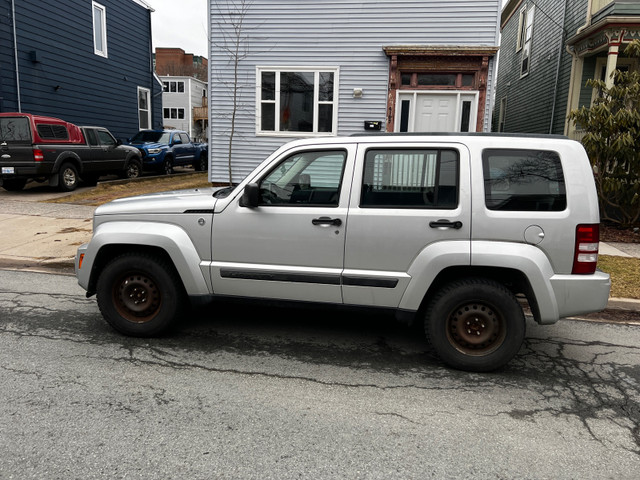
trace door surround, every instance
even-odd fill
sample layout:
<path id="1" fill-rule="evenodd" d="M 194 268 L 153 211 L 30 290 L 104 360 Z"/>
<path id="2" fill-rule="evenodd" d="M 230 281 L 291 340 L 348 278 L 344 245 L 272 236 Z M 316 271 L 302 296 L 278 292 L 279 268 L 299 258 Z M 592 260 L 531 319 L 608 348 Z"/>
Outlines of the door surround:
<path id="1" fill-rule="evenodd" d="M 497 53 L 499 47 L 441 46 L 426 46 L 406 45 L 382 47 L 390 63 L 389 72 L 386 127 L 387 132 L 395 132 L 398 93 L 404 90 L 434 90 L 446 90 L 478 93 L 476 121 L 476 131 L 483 132 L 487 94 L 489 62 Z M 416 78 L 423 74 L 447 75 L 452 84 L 446 85 L 420 85 Z"/>

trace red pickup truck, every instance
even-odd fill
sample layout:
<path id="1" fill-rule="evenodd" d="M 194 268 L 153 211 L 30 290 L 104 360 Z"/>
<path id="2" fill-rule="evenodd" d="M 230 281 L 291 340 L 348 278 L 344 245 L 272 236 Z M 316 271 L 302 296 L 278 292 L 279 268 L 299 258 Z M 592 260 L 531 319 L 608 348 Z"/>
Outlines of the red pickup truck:
<path id="1" fill-rule="evenodd" d="M 81 179 L 86 183 L 95 184 L 101 175 L 116 174 L 124 178 L 136 178 L 143 172 L 139 149 L 124 145 L 113 137 L 107 129 L 100 127 L 80 127 L 60 119 L 23 113 L 0 113 L 0 186 L 9 191 L 20 191 L 29 180 L 44 182 L 63 191 L 73 191 Z"/>

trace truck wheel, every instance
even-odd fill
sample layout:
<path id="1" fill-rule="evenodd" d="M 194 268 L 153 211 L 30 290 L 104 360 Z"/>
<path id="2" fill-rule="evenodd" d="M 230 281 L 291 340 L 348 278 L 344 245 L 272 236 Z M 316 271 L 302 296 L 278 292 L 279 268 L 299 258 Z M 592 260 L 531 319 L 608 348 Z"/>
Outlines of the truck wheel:
<path id="1" fill-rule="evenodd" d="M 123 173 L 123 177 L 129 179 L 140 178 L 142 171 L 142 165 L 139 160 L 134 158 L 130 160 L 127 164 Z"/>
<path id="2" fill-rule="evenodd" d="M 3 188 L 8 191 L 19 191 L 23 189 L 27 182 L 27 180 L 25 179 L 4 179 L 3 182 Z"/>
<path id="3" fill-rule="evenodd" d="M 207 171 L 208 167 L 208 159 L 206 154 L 202 153 L 199 158 L 193 165 L 195 171 Z"/>
<path id="4" fill-rule="evenodd" d="M 425 318 L 425 332 L 429 343 L 444 363 L 456 369 L 479 372 L 495 370 L 505 365 L 517 354 L 524 340 L 525 332 L 525 321 L 522 309 L 514 295 L 502 285 L 492 280 L 480 278 L 469 278 L 450 283 L 437 292 L 427 306 Z"/>
<path id="5" fill-rule="evenodd" d="M 64 163 L 61 167 L 58 173 L 59 180 L 58 182 L 58 186 L 61 191 L 66 192 L 73 191 L 77 186 L 79 181 L 76 167 L 70 163 Z"/>
<path id="6" fill-rule="evenodd" d="M 173 267 L 165 261 L 152 255 L 130 253 L 121 255 L 109 262 L 100 275 L 97 284 L 97 303 L 104 318 L 114 329 L 126 335 L 142 337 L 159 335 L 166 330 L 178 315 L 185 302 L 185 293 L 179 276 Z"/>
<path id="7" fill-rule="evenodd" d="M 163 162 L 162 168 L 162 172 L 166 175 L 171 175 L 173 172 L 173 161 L 171 157 L 166 157 Z"/>

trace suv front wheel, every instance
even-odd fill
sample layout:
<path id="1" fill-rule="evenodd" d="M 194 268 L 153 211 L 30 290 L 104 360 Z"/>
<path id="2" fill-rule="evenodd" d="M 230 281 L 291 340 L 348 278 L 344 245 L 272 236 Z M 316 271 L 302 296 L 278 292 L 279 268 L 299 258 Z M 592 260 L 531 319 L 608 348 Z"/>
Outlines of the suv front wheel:
<path id="1" fill-rule="evenodd" d="M 494 370 L 503 366 L 517 354 L 524 340 L 525 332 L 525 320 L 522 308 L 513 294 L 501 284 L 492 280 L 481 278 L 471 278 L 451 282 L 438 291 L 426 308 L 425 331 L 428 341 L 441 359 L 451 367 L 462 370 L 482 372 Z"/>
<path id="2" fill-rule="evenodd" d="M 145 254 L 129 253 L 118 256 L 108 263 L 98 278 L 97 287 L 97 300 L 100 311 L 111 326 L 121 333 L 132 336 L 142 337 L 159 335 L 166 330 L 177 316 L 185 303 L 185 295 L 183 286 L 179 277 L 172 265 L 158 257 Z"/>

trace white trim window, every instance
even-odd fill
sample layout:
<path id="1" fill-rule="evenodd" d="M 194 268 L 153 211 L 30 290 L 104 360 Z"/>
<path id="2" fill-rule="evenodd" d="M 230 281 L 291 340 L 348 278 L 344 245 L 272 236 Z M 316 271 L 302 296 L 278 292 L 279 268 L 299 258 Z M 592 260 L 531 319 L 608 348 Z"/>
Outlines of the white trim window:
<path id="1" fill-rule="evenodd" d="M 166 119 L 184 119 L 185 117 L 185 109 L 183 108 L 163 108 L 163 118 Z"/>
<path id="2" fill-rule="evenodd" d="M 139 118 L 139 129 L 151 129 L 151 111 L 150 94 L 150 90 L 146 88 L 142 87 L 137 87 L 138 108 Z"/>
<path id="3" fill-rule="evenodd" d="M 535 6 L 531 6 L 527 11 L 524 23 L 522 51 L 521 68 L 521 76 L 529 75 L 528 74 L 530 70 L 531 54 L 531 49 L 533 26 Z"/>
<path id="4" fill-rule="evenodd" d="M 333 136 L 337 135 L 338 85 L 339 68 L 335 67 L 257 67 L 256 113 L 257 135 L 284 136 Z"/>
<path id="5" fill-rule="evenodd" d="M 185 81 L 163 81 L 163 93 L 185 93 Z"/>
<path id="6" fill-rule="evenodd" d="M 108 58 L 107 49 L 107 35 L 106 12 L 106 7 L 94 1 L 92 4 L 93 28 L 94 52 L 95 54 Z"/>

